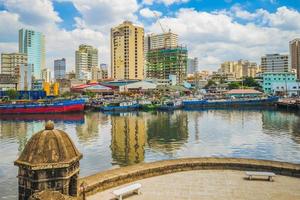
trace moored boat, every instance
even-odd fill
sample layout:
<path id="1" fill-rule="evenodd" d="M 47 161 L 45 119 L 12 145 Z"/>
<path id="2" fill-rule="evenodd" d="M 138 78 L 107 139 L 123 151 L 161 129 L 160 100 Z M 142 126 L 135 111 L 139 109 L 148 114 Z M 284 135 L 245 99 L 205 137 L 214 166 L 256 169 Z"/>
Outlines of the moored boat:
<path id="1" fill-rule="evenodd" d="M 214 108 L 223 107 L 237 107 L 242 106 L 240 107 L 255 106 L 268 106 L 273 105 L 278 101 L 279 97 L 264 97 L 260 98 L 249 98 L 231 99 L 211 100 L 202 99 L 200 100 L 197 99 L 185 100 L 182 103 L 184 108 L 187 109 L 199 108 L 203 108 L 216 107 Z"/>
<path id="2" fill-rule="evenodd" d="M 102 111 L 107 112 L 120 112 L 138 110 L 140 108 L 140 104 L 134 101 L 129 101 L 131 102 L 117 102 L 105 103 L 101 108 Z"/>
<path id="3" fill-rule="evenodd" d="M 182 102 L 180 101 L 166 101 L 162 103 L 163 104 L 159 106 L 158 109 L 160 110 L 167 111 L 174 110 L 182 108 Z"/>
<path id="4" fill-rule="evenodd" d="M 83 111 L 84 109 L 84 105 L 85 101 L 82 99 L 76 99 L 72 100 L 68 100 L 48 101 L 36 102 L 10 103 L 4 103 L 0 104 L 0 113 L 3 114 L 26 114 L 47 113 L 61 113 L 70 112 Z"/>

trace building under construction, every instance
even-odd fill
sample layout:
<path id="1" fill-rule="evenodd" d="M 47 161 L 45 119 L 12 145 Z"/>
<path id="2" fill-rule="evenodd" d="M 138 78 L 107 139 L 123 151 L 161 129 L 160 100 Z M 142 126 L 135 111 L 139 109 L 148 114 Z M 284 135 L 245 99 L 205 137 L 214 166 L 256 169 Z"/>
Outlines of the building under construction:
<path id="1" fill-rule="evenodd" d="M 154 79 L 169 79 L 170 74 L 171 75 L 176 75 L 177 82 L 179 83 L 183 82 L 186 77 L 187 71 L 187 58 L 188 52 L 186 47 L 178 46 L 176 47 L 166 48 L 154 49 L 150 49 L 146 54 L 146 70 L 147 78 Z"/>

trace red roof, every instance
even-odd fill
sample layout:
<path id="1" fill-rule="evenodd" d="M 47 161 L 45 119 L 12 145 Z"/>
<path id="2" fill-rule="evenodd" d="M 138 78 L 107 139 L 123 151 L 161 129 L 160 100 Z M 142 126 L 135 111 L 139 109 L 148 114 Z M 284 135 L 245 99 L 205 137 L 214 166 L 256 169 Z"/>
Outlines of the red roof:
<path id="1" fill-rule="evenodd" d="M 262 92 L 252 89 L 232 89 L 234 90 L 227 91 L 226 94 L 262 94 Z"/>

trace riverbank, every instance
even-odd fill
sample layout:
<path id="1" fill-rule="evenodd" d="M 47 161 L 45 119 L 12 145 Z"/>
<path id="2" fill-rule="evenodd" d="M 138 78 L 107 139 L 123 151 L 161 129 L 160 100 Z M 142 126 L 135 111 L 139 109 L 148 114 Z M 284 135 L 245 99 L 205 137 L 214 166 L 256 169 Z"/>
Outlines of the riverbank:
<path id="1" fill-rule="evenodd" d="M 182 159 L 160 161 L 151 163 L 145 163 L 101 172 L 90 176 L 79 179 L 79 185 L 84 183 L 85 187 L 85 194 L 88 196 L 95 194 L 102 191 L 128 183 L 152 177 L 155 177 L 179 172 L 199 170 L 209 170 L 209 173 L 214 174 L 215 170 L 217 174 L 222 170 L 251 171 L 270 171 L 280 175 L 294 177 L 298 178 L 287 185 L 293 185 L 296 181 L 298 190 L 300 187 L 300 165 L 289 163 L 264 160 L 233 158 L 184 158 Z M 239 182 L 249 182 L 242 179 L 246 176 L 240 173 Z M 213 192 L 219 188 L 211 188 Z M 236 185 L 236 189 L 238 189 L 240 185 Z M 300 197 L 300 191 L 296 194 Z M 227 177 L 228 181 L 230 181 L 230 177 Z M 225 187 L 220 185 L 219 187 Z"/>

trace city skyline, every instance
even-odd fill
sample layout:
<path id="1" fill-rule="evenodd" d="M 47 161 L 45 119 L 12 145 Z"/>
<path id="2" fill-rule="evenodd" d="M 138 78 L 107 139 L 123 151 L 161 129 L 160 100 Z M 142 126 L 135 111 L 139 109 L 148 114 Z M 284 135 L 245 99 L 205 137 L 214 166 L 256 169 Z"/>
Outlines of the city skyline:
<path id="1" fill-rule="evenodd" d="M 43 33 L 46 38 L 46 66 L 52 70 L 54 60 L 63 57 L 67 60 L 67 71 L 75 70 L 75 62 L 74 51 L 81 44 L 86 44 L 94 46 L 98 49 L 101 56 L 99 63 L 110 63 L 110 29 L 126 20 L 130 20 L 137 24 L 143 25 L 145 29 L 145 34 L 150 32 L 161 33 L 162 31 L 153 12 L 160 17 L 160 21 L 166 30 L 170 28 L 189 49 L 189 57 L 199 57 L 199 69 L 217 70 L 222 62 L 229 60 L 247 59 L 259 63 L 261 56 L 270 53 L 289 53 L 289 41 L 300 37 L 300 25 L 295 22 L 300 20 L 300 5 L 293 1 L 256 0 L 251 2 L 222 0 L 212 2 L 207 0 L 198 1 L 186 0 L 166 0 L 152 1 L 148 0 L 140 1 L 131 0 L 125 1 L 87 1 L 81 2 L 76 0 L 72 1 L 65 0 L 45 1 L 34 0 L 28 1 L 17 0 L 13 1 L 0 0 L 0 27 L 6 27 L 0 29 L 0 46 L 1 52 L 17 52 L 18 44 L 17 31 L 22 28 L 27 28 Z M 37 5 L 35 9 L 31 9 L 33 4 Z M 7 21 L 11 22 L 8 26 Z"/>

